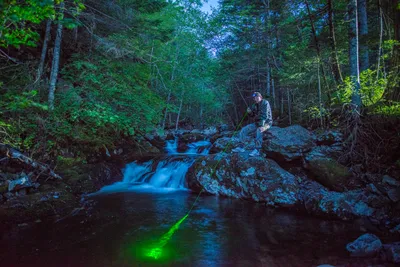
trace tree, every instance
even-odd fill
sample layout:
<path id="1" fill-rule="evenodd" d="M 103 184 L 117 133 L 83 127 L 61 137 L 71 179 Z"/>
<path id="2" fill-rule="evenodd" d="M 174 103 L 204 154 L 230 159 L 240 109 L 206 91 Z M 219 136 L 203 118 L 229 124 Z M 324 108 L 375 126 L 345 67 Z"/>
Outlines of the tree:
<path id="1" fill-rule="evenodd" d="M 61 48 L 62 33 L 63 27 L 61 20 L 63 19 L 64 13 L 64 9 L 65 5 L 63 1 L 59 5 L 59 19 L 57 27 L 55 42 L 54 49 L 54 53 L 52 63 L 52 67 L 50 77 L 49 93 L 48 97 L 49 109 L 52 110 L 54 109 L 54 94 L 57 81 Z"/>
<path id="2" fill-rule="evenodd" d="M 358 31 L 357 0 L 350 0 L 348 6 L 348 11 L 350 24 L 349 25 L 349 51 L 350 73 L 353 88 L 352 97 L 352 103 L 357 111 L 361 107 L 360 88 L 359 62 L 359 54 L 358 47 L 359 49 L 358 36 Z"/>
<path id="3" fill-rule="evenodd" d="M 336 82 L 342 82 L 343 80 L 341 70 L 337 53 L 337 49 L 335 32 L 333 14 L 333 5 L 332 0 L 328 0 L 327 2 L 328 12 L 329 35 L 329 39 L 331 46 L 331 57 L 332 67 L 334 75 Z"/>
<path id="4" fill-rule="evenodd" d="M 367 1 L 365 0 L 357 0 L 357 8 L 359 31 L 359 38 L 360 46 L 359 44 L 360 56 L 360 71 L 363 71 L 369 68 L 369 56 L 368 43 L 367 45 L 368 39 L 368 33 L 367 12 Z"/>

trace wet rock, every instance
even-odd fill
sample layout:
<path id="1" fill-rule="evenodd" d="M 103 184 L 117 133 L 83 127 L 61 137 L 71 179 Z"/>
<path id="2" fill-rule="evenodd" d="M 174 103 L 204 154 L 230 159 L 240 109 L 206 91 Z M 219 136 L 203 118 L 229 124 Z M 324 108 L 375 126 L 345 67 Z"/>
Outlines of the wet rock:
<path id="1" fill-rule="evenodd" d="M 8 191 L 16 191 L 20 190 L 24 188 L 28 188 L 33 186 L 33 185 L 30 178 L 26 174 L 22 174 L 24 175 L 18 179 L 14 180 L 8 180 Z"/>
<path id="2" fill-rule="evenodd" d="M 348 220 L 360 217 L 368 217 L 374 214 L 375 209 L 369 206 L 369 193 L 362 190 L 353 190 L 342 193 L 338 192 L 330 191 L 317 182 L 306 180 L 301 185 L 301 198 L 307 213 L 314 215 L 337 219 Z"/>
<path id="3" fill-rule="evenodd" d="M 321 146 L 313 147 L 311 151 L 307 153 L 307 156 L 310 157 L 316 156 L 323 157 L 327 157 L 335 159 L 337 159 L 341 156 L 343 152 L 343 148 L 342 147 L 338 145 L 339 146 Z"/>
<path id="4" fill-rule="evenodd" d="M 199 141 L 203 141 L 207 139 L 206 135 L 199 133 L 188 133 L 184 134 L 178 138 L 178 144 L 177 151 L 180 152 L 184 152 L 189 148 L 189 144 Z"/>
<path id="5" fill-rule="evenodd" d="M 211 126 L 207 128 L 202 130 L 198 129 L 195 129 L 190 132 L 193 134 L 200 134 L 206 136 L 210 136 L 215 134 L 219 132 L 218 131 L 216 127 L 212 126 Z"/>
<path id="6" fill-rule="evenodd" d="M 367 188 L 368 191 L 374 194 L 378 195 L 382 195 L 382 191 L 381 193 L 374 184 L 370 183 L 371 184 L 368 184 L 366 188 Z"/>
<path id="7" fill-rule="evenodd" d="M 390 189 L 387 193 L 388 197 L 394 202 L 398 202 L 400 199 L 400 188 L 393 188 L 395 189 Z"/>
<path id="8" fill-rule="evenodd" d="M 382 248 L 382 243 L 380 239 L 376 236 L 368 233 L 361 236 L 354 241 L 348 244 L 347 243 L 346 249 L 350 252 L 351 256 L 362 257 L 369 257 L 374 256 L 379 253 L 379 252 Z"/>
<path id="9" fill-rule="evenodd" d="M 238 138 L 234 137 L 224 137 L 217 139 L 213 144 L 210 150 L 210 154 L 211 152 L 212 154 L 224 151 L 224 152 L 229 153 L 236 147 L 240 145 L 242 145 L 241 144 Z"/>
<path id="10" fill-rule="evenodd" d="M 301 158 L 304 153 L 310 151 L 315 145 L 315 141 L 314 137 L 311 132 L 304 128 L 298 125 L 294 125 L 285 128 L 273 127 L 270 128 L 267 133 L 268 137 L 268 141 L 263 143 L 263 149 L 269 155 L 273 158 L 279 161 L 290 161 Z"/>
<path id="11" fill-rule="evenodd" d="M 197 191 L 202 189 L 211 194 L 220 195 L 237 198 L 247 199 L 251 199 L 258 202 L 265 202 L 270 206 L 292 207 L 299 203 L 298 194 L 299 189 L 297 180 L 295 176 L 282 169 L 275 161 L 259 157 L 250 157 L 245 153 L 236 153 L 232 154 L 221 153 L 197 159 L 187 173 L 189 187 Z"/>
<path id="12" fill-rule="evenodd" d="M 398 225 L 390 230 L 391 233 L 396 233 L 400 234 L 400 224 L 398 224 Z"/>
<path id="13" fill-rule="evenodd" d="M 400 181 L 397 180 L 387 175 L 384 175 L 382 179 L 382 183 L 385 185 L 391 186 L 394 187 L 400 187 Z"/>
<path id="14" fill-rule="evenodd" d="M 335 160 L 326 156 L 326 155 L 321 152 L 319 148 L 308 153 L 305 159 L 306 163 L 304 167 L 313 173 L 316 180 L 323 185 L 333 190 L 339 191 L 343 191 L 343 187 L 347 184 L 348 178 L 350 175 L 348 168 L 339 163 Z"/>
<path id="15" fill-rule="evenodd" d="M 218 132 L 222 132 L 231 130 L 231 127 L 229 125 L 225 124 L 220 124 L 216 126 L 218 127 L 217 128 Z"/>
<path id="16" fill-rule="evenodd" d="M 400 242 L 396 242 L 394 243 L 388 244 L 384 244 L 383 247 L 384 256 L 385 260 L 394 263 L 400 263 Z"/>

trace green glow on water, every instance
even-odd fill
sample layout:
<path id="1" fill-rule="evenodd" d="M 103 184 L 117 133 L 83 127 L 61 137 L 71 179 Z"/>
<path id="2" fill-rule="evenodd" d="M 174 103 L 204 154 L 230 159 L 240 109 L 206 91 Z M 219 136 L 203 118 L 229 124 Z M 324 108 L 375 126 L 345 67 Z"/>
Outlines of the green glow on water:
<path id="1" fill-rule="evenodd" d="M 162 236 L 158 242 L 149 244 L 147 241 L 146 244 L 141 242 L 136 244 L 134 243 L 128 247 L 127 254 L 124 255 L 137 263 L 142 261 L 147 263 L 151 262 L 153 264 L 161 264 L 162 267 L 168 262 L 173 261 L 177 258 L 179 254 L 177 250 L 167 245 L 173 235 L 179 228 L 183 221 L 187 218 L 194 207 L 201 194 L 204 190 L 204 187 L 199 193 L 196 198 L 187 214 L 176 223 Z M 238 131 L 238 129 L 241 125 L 247 114 L 247 111 L 243 117 L 233 135 L 234 137 Z M 212 170 L 211 175 L 212 177 L 217 167 L 222 158 L 220 158 Z M 226 146 L 223 152 L 227 149 L 232 141 L 230 141 Z"/>
<path id="2" fill-rule="evenodd" d="M 168 232 L 163 235 L 160 239 L 156 247 L 153 248 L 149 250 L 146 254 L 147 257 L 152 257 L 150 258 L 158 259 L 162 256 L 163 250 L 163 248 L 171 238 L 175 231 L 178 230 L 179 227 L 182 222 L 187 218 L 189 214 L 187 214 L 170 228 Z"/>

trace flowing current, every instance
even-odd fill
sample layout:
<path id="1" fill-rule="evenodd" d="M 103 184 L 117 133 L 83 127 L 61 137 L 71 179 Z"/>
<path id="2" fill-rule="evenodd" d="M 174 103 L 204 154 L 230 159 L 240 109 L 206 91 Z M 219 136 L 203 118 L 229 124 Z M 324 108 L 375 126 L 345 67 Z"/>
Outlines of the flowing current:
<path id="1" fill-rule="evenodd" d="M 197 155 L 208 155 L 211 145 L 210 141 L 200 141 L 188 144 L 185 152 L 178 152 L 178 138 L 174 138 L 176 139 L 167 141 L 165 151 L 166 149 L 167 154 L 162 160 L 154 161 L 152 160 L 140 163 L 134 162 L 127 164 L 123 171 L 124 175 L 122 181 L 102 188 L 97 194 L 130 191 L 161 192 L 168 192 L 180 190 L 187 190 L 187 183 L 185 177 L 189 168 L 193 163 Z"/>
<path id="2" fill-rule="evenodd" d="M 37 221 L 25 226 L 18 226 L 0 232 L 0 266 L 39 266 L 76 267 L 82 266 L 95 267 L 167 266 L 253 266 L 257 267 L 316 266 L 327 264 L 331 266 L 383 266 L 379 259 L 361 258 L 351 258 L 345 250 L 346 244 L 354 240 L 363 233 L 362 227 L 352 222 L 329 221 L 298 214 L 267 208 L 265 204 L 204 194 L 196 201 L 197 194 L 193 194 L 187 189 L 185 176 L 197 155 L 207 155 L 211 144 L 206 141 L 196 142 L 178 150 L 178 140 L 174 139 L 166 144 L 164 157 L 142 162 L 136 161 L 125 165 L 123 180 L 105 187 L 90 197 L 95 204 L 62 220 Z M 157 259 L 147 257 L 148 253 L 172 227 L 186 215 L 195 202 L 193 210 L 162 248 L 162 252 Z M 385 266 L 394 266 L 385 262 Z"/>

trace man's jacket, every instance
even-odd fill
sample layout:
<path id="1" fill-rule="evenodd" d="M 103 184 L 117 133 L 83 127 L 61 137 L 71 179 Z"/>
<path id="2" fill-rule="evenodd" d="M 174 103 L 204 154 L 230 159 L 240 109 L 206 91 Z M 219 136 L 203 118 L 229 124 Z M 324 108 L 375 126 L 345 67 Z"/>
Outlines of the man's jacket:
<path id="1" fill-rule="evenodd" d="M 255 122 L 257 127 L 261 127 L 267 124 L 271 126 L 272 126 L 272 114 L 269 102 L 267 100 L 263 99 L 260 103 L 254 103 L 250 108 L 252 112 L 248 115 L 255 117 Z"/>

